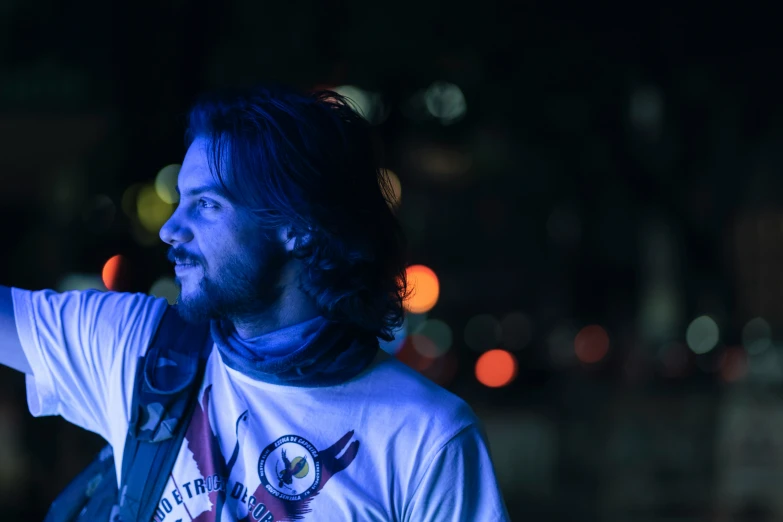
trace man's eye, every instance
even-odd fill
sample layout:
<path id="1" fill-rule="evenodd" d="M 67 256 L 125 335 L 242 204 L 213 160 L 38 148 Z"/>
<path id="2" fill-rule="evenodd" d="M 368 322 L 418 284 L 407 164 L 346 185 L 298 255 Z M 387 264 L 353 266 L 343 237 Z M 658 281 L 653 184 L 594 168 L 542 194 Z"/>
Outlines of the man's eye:
<path id="1" fill-rule="evenodd" d="M 200 199 L 199 202 L 199 206 L 202 208 L 211 209 L 216 208 L 216 205 L 211 201 L 204 199 Z"/>

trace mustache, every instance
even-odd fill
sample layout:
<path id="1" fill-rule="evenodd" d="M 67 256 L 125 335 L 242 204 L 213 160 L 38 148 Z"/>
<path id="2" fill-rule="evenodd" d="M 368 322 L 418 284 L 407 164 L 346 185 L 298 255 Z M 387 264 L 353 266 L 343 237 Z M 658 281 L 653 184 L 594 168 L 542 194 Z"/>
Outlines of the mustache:
<path id="1" fill-rule="evenodd" d="M 200 264 L 199 260 L 195 257 L 190 255 L 184 248 L 180 248 L 170 247 L 167 254 L 167 258 L 171 263 L 186 264 Z"/>

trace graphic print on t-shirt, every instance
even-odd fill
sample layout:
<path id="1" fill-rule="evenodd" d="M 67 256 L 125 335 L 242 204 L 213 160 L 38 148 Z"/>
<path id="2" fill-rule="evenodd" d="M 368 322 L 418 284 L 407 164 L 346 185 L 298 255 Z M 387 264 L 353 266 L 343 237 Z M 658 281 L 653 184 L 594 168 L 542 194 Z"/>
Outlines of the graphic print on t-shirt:
<path id="1" fill-rule="evenodd" d="M 250 509 L 250 500 L 248 500 L 248 516 L 242 520 L 247 522 L 259 520 L 278 521 L 302 520 L 304 514 L 314 511 L 308 506 L 314 497 L 318 495 L 328 480 L 335 474 L 343 470 L 352 463 L 358 452 L 360 444 L 357 439 L 345 448 L 355 432 L 351 430 L 330 447 L 320 452 L 305 439 L 294 434 L 282 437 L 265 448 L 259 459 L 259 476 L 262 481 L 252 496 L 258 506 L 265 505 L 275 518 L 262 519 L 264 512 L 256 508 Z M 283 454 L 290 451 L 292 459 Z M 297 455 L 293 457 L 295 451 Z"/>
<path id="2" fill-rule="evenodd" d="M 258 459 L 257 477 L 260 482 L 252 494 L 241 473 L 232 480 L 232 470 L 244 461 L 241 457 L 243 441 L 247 436 L 248 411 L 244 411 L 236 420 L 235 429 L 236 442 L 227 461 L 223 455 L 218 438 L 212 431 L 208 415 L 213 386 L 209 385 L 204 391 L 202 399 L 194 411 L 183 444 L 188 451 L 181 452 L 180 457 L 192 455 L 195 466 L 188 466 L 200 477 L 178 484 L 173 474 L 169 477 L 174 488 L 163 495 L 153 520 L 160 522 L 167 520 L 179 522 L 181 509 L 194 522 L 221 522 L 225 509 L 241 522 L 277 522 L 303 520 L 313 509 L 310 504 L 331 477 L 351 464 L 357 455 L 360 444 L 357 439 L 348 444 L 355 431 L 349 431 L 330 447 L 321 451 L 305 438 L 298 435 L 285 435 L 267 445 Z"/>

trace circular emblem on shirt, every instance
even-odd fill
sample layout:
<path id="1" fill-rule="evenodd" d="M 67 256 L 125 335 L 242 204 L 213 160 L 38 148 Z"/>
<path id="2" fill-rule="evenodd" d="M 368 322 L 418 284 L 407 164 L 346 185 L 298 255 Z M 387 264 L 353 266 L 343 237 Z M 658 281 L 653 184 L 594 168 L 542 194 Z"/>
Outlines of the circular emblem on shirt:
<path id="1" fill-rule="evenodd" d="M 267 491 L 279 499 L 293 501 L 298 501 L 308 497 L 316 491 L 321 479 L 321 464 L 318 451 L 308 440 L 296 435 L 286 435 L 269 444 L 261 453 L 258 465 L 258 471 L 261 482 Z"/>

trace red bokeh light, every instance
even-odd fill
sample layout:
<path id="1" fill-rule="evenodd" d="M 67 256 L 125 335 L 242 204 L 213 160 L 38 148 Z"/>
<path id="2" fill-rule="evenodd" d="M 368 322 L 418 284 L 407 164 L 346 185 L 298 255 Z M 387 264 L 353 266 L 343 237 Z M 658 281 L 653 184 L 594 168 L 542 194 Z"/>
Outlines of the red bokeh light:
<path id="1" fill-rule="evenodd" d="M 114 291 L 122 291 L 127 289 L 128 283 L 128 262 L 122 255 L 115 255 L 108 260 L 105 264 L 102 271 L 102 280 L 107 289 Z"/>
<path id="2" fill-rule="evenodd" d="M 734 346 L 727 348 L 721 356 L 720 360 L 719 369 L 720 375 L 723 380 L 727 382 L 735 382 L 745 377 L 748 371 L 748 357 L 745 348 Z"/>
<path id="3" fill-rule="evenodd" d="M 517 374 L 517 362 L 514 356 L 507 351 L 500 349 L 493 349 L 481 355 L 476 363 L 475 370 L 475 374 L 479 382 L 489 387 L 497 388 L 507 385 L 514 380 Z"/>
<path id="4" fill-rule="evenodd" d="M 576 356 L 582 363 L 595 363 L 600 361 L 607 355 L 609 348 L 609 337 L 605 329 L 599 325 L 588 325 L 581 329 L 575 337 L 574 346 Z"/>

